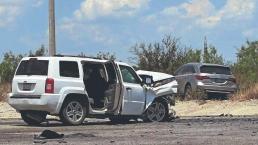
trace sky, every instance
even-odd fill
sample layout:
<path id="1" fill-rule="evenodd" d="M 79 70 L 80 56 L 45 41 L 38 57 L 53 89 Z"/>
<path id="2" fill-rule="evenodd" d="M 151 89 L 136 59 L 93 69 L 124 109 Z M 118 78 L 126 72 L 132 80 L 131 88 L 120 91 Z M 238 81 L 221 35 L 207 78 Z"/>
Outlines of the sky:
<path id="1" fill-rule="evenodd" d="M 126 61 L 132 56 L 130 50 L 136 43 L 147 42 L 159 42 L 166 35 L 171 35 L 180 39 L 182 45 L 190 46 L 196 49 L 202 49 L 205 35 L 209 43 L 216 47 L 226 60 L 235 62 L 237 49 L 244 45 L 247 40 L 253 41 L 258 39 L 258 0 L 56 0 L 56 21 L 57 53 L 62 54 L 76 55 L 82 52 L 89 55 L 95 55 L 100 51 L 114 53 L 119 60 Z M 0 0 L 0 59 L 5 52 L 12 51 L 16 54 L 25 53 L 38 48 L 42 45 L 48 46 L 48 0 Z"/>

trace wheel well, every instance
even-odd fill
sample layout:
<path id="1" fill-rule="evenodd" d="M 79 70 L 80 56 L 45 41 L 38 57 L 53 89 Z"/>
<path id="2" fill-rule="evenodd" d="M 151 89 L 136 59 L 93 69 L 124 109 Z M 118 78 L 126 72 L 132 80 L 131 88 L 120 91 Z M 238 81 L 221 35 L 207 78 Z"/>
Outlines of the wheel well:
<path id="1" fill-rule="evenodd" d="M 169 103 L 167 99 L 163 96 L 157 98 L 153 101 L 157 101 L 165 103 Z"/>
<path id="2" fill-rule="evenodd" d="M 73 94 L 68 94 L 65 98 L 62 104 L 62 108 L 61 106 L 62 109 L 65 102 L 70 100 L 75 99 L 81 100 L 81 102 L 82 102 L 85 107 L 86 105 L 87 115 L 89 112 L 89 107 L 88 109 L 89 105 L 89 101 L 87 95 L 83 94 L 79 94 L 71 93 Z M 61 108 L 60 112 L 62 110 Z"/>

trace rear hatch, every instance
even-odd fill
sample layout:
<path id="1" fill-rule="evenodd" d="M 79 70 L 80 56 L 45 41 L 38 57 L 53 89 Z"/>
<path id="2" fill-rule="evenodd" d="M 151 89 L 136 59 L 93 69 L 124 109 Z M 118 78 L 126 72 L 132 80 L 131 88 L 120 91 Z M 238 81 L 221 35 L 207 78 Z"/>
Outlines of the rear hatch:
<path id="1" fill-rule="evenodd" d="M 40 97 L 40 95 L 45 93 L 45 84 L 48 74 L 48 67 L 49 61 L 47 60 L 40 60 L 36 58 L 31 58 L 27 60 L 22 60 L 18 67 L 13 80 L 12 87 L 12 92 L 14 97 L 20 98 L 24 97 L 25 98 L 36 97 Z"/>
<path id="2" fill-rule="evenodd" d="M 205 66 L 201 66 L 200 69 L 201 75 L 199 77 L 205 85 L 223 86 L 230 86 L 235 85 L 235 78 L 233 76 L 229 67 L 221 66 L 215 66 L 203 65 Z M 197 78 L 198 80 L 198 77 Z"/>

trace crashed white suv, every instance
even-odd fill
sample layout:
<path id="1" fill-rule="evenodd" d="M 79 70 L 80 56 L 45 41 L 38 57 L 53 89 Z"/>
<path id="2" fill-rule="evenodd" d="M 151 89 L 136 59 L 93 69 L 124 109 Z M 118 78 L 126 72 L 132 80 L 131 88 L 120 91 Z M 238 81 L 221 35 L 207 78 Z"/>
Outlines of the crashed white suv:
<path id="1" fill-rule="evenodd" d="M 9 94 L 8 103 L 20 113 L 23 120 L 30 125 L 38 125 L 46 120 L 46 115 L 54 115 L 59 116 L 62 122 L 66 124 L 75 125 L 81 124 L 85 118 L 108 118 L 114 122 L 128 121 L 131 119 L 141 118 L 147 121 L 164 121 L 170 118 L 174 113 L 170 106 L 171 97 L 167 95 L 159 95 L 154 92 L 150 84 L 143 83 L 132 67 L 125 63 L 89 58 L 85 58 L 66 56 L 56 56 L 54 57 L 27 57 L 22 59 L 16 71 L 12 84 L 12 93 Z"/>

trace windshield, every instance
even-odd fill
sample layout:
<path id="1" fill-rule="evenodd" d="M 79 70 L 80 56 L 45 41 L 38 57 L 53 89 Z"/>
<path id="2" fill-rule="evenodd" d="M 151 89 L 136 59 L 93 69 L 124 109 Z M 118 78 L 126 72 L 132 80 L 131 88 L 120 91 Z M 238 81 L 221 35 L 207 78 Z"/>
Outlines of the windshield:
<path id="1" fill-rule="evenodd" d="M 16 75 L 41 75 L 46 76 L 48 73 L 48 63 L 50 63 L 46 60 L 38 60 L 34 59 L 32 60 L 25 60 L 21 62 L 18 69 L 17 70 Z"/>
<path id="2" fill-rule="evenodd" d="M 231 75 L 231 72 L 229 67 L 217 66 L 202 66 L 200 69 L 201 73 L 217 74 L 220 74 Z"/>

